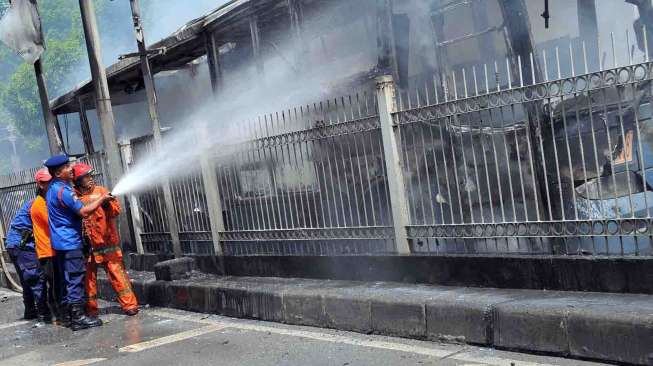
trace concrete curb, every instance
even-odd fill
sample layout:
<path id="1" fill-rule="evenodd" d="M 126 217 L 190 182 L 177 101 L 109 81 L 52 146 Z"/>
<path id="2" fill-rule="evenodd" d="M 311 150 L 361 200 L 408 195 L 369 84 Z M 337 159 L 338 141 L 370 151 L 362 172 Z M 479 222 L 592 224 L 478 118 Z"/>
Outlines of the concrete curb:
<path id="1" fill-rule="evenodd" d="M 636 257 L 603 256 L 509 255 L 504 254 L 490 255 L 426 255 L 412 254 L 407 256 L 397 255 L 380 255 L 320 256 L 313 255 L 297 256 L 292 255 L 284 256 L 210 256 L 204 255 L 192 256 L 199 271 L 221 276 L 305 278 L 356 281 L 382 281 L 450 286 L 569 291 L 653 294 L 653 257 L 648 256 Z M 138 271 L 153 271 L 156 263 L 170 259 L 171 255 L 157 254 L 140 254 L 130 253 L 131 269 Z"/>
<path id="2" fill-rule="evenodd" d="M 139 300 L 145 304 L 244 318 L 412 338 L 461 342 L 492 347 L 641 365 L 653 365 L 653 296 L 643 295 L 492 289 L 415 285 L 381 282 L 370 283 L 345 281 L 278 278 L 228 277 L 172 281 L 156 281 L 151 274 L 134 273 L 133 285 Z M 99 292 L 103 298 L 110 299 L 114 296 L 107 279 L 100 277 Z"/>

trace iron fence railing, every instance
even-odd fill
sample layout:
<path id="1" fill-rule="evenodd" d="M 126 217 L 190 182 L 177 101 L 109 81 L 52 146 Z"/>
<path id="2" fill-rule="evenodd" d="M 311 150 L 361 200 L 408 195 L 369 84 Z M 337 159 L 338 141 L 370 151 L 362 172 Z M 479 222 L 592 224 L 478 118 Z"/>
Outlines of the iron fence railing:
<path id="1" fill-rule="evenodd" d="M 264 116 L 245 122 L 240 135 L 229 136 L 232 141 L 243 141 L 209 153 L 217 184 L 222 209 L 223 227 L 219 233 L 225 255 L 288 254 L 340 254 L 387 253 L 393 251 L 391 221 L 387 211 L 389 206 L 378 120 L 374 97 L 366 94 L 296 108 Z M 170 180 L 183 252 L 197 254 L 212 254 L 212 236 L 202 172 L 192 172 Z M 143 221 L 142 235 L 145 251 L 168 252 L 171 246 L 161 192 L 158 188 L 139 195 L 139 207 Z M 153 149 L 151 139 L 141 138 L 131 142 L 135 164 Z"/>
<path id="2" fill-rule="evenodd" d="M 600 71 L 584 73 L 550 81 L 547 72 L 541 82 L 534 75 L 527 77 L 535 83 L 525 85 L 521 58 L 514 64 L 507 60 L 504 72 L 505 85 L 488 80 L 500 80 L 496 63 L 489 75 L 487 66 L 454 72 L 448 77 L 437 76 L 432 84 L 402 97 L 402 110 L 393 116 L 401 131 L 402 150 L 408 195 L 410 223 L 407 234 L 414 240 L 413 250 L 434 253 L 540 253 L 618 255 L 651 255 L 652 224 L 650 212 L 653 197 L 651 176 L 651 154 L 653 122 L 651 118 L 651 94 L 652 65 L 646 56 L 641 63 L 630 62 Z M 529 70 L 536 70 L 535 59 L 531 56 Z M 558 57 L 556 74 L 560 76 Z"/>
<path id="3" fill-rule="evenodd" d="M 34 175 L 38 169 L 29 169 L 10 175 L 0 177 L 0 206 L 0 218 L 3 230 L 3 233 L 7 233 L 10 224 L 17 212 L 24 203 L 36 196 L 36 184 L 34 181 Z"/>
<path id="4" fill-rule="evenodd" d="M 0 225 L 2 225 L 3 232 L 6 233 L 12 220 L 22 205 L 27 201 L 36 197 L 36 184 L 34 181 L 34 176 L 36 172 L 40 167 L 23 170 L 9 175 L 0 176 Z M 104 163 L 101 152 L 95 155 L 82 157 L 78 160 L 86 162 L 93 166 L 95 169 L 94 177 L 99 184 L 105 184 Z"/>
<path id="5" fill-rule="evenodd" d="M 205 193 L 200 173 L 192 170 L 190 173 L 178 176 L 171 180 L 170 185 L 179 233 L 182 252 L 186 254 L 213 254 L 212 240 L 208 218 L 208 210 Z M 160 186 L 138 193 L 138 207 L 142 222 L 141 237 L 144 248 L 147 252 L 160 253 L 172 253 L 172 243 L 170 233 L 168 217 L 165 207 L 163 190 Z M 137 164 L 141 158 L 154 151 L 154 143 L 151 137 L 143 137 L 132 140 L 131 145 L 133 153 L 133 164 Z M 164 142 L 167 135 L 164 133 Z"/>
<path id="6" fill-rule="evenodd" d="M 161 186 L 135 195 L 138 230 L 145 252 L 172 253 L 178 236 L 183 254 L 264 255 L 331 255 L 398 253 L 454 254 L 652 255 L 653 212 L 653 65 L 646 50 L 638 61 L 631 53 L 620 64 L 613 48 L 613 64 L 590 70 L 584 43 L 579 54 L 571 45 L 564 61 L 558 51 L 524 55 L 500 62 L 447 70 L 439 75 L 414 77 L 410 89 L 397 92 L 391 78 L 379 77 L 375 94 L 363 93 L 264 115 L 229 128 L 229 143 L 213 147 L 169 181 L 174 215 L 168 215 Z M 0 181 L 0 200 L 4 225 L 34 185 L 20 174 Z M 137 164 L 153 152 L 153 141 L 145 136 L 130 142 L 130 164 Z"/>
<path id="7" fill-rule="evenodd" d="M 241 138 L 250 140 L 238 146 L 235 153 L 218 159 L 218 183 L 225 215 L 225 227 L 220 239 L 225 242 L 225 253 L 239 255 L 268 254 L 341 254 L 384 253 L 393 251 L 391 221 L 388 212 L 388 197 L 378 119 L 374 98 L 364 93 L 353 96 L 296 108 L 260 117 L 248 123 Z"/>

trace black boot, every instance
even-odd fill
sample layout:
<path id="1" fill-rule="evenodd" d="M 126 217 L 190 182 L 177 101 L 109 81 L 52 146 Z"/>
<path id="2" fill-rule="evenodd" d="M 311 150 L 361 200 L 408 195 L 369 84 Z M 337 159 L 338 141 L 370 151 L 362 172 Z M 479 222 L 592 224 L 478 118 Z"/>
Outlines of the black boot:
<path id="1" fill-rule="evenodd" d="M 71 324 L 71 330 L 76 331 L 93 327 L 102 326 L 102 321 L 98 318 L 90 318 L 85 315 L 84 308 L 84 304 L 70 304 Z"/>
<path id="2" fill-rule="evenodd" d="M 67 304 L 57 304 L 57 309 L 56 314 L 57 324 L 63 327 L 70 328 L 71 326 L 71 319 L 70 310 Z"/>
<path id="3" fill-rule="evenodd" d="M 38 313 L 36 308 L 34 305 L 30 306 L 26 305 L 25 307 L 24 314 L 23 318 L 26 320 L 30 320 L 35 319 L 38 317 Z"/>
<path id="4" fill-rule="evenodd" d="M 40 304 L 37 304 L 37 317 L 38 321 L 35 325 L 35 327 L 41 327 L 47 324 L 51 324 L 52 322 L 52 315 L 48 306 L 46 302 L 44 302 Z"/>

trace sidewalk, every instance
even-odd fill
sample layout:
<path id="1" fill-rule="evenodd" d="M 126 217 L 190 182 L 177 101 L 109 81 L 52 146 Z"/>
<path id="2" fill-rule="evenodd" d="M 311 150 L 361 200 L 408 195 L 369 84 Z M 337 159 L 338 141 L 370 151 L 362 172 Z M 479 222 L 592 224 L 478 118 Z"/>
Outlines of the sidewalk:
<path id="1" fill-rule="evenodd" d="M 196 273 L 191 279 L 167 282 L 155 280 L 152 272 L 131 272 L 134 287 L 141 302 L 153 305 L 229 316 L 352 331 L 449 342 L 461 342 L 507 349 L 636 364 L 653 365 L 653 296 L 643 295 L 470 288 L 403 284 L 386 282 L 365 282 L 255 277 L 218 277 Z M 99 284 L 100 296 L 109 299 L 114 296 L 107 279 L 101 278 Z"/>

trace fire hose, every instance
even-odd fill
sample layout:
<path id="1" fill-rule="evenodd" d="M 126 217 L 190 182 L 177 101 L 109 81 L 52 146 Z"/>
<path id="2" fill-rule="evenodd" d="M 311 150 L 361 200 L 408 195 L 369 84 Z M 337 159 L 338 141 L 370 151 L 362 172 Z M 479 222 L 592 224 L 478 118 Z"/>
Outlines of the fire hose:
<path id="1" fill-rule="evenodd" d="M 22 293 L 22 288 L 19 283 L 18 284 L 16 280 L 14 280 L 10 273 L 8 269 L 7 263 L 6 263 L 4 254 L 5 252 L 4 241 L 1 236 L 0 239 L 0 265 L 9 283 L 13 288 L 16 291 Z"/>

